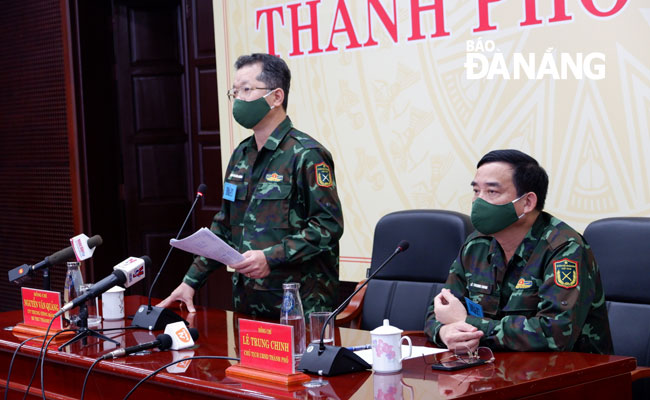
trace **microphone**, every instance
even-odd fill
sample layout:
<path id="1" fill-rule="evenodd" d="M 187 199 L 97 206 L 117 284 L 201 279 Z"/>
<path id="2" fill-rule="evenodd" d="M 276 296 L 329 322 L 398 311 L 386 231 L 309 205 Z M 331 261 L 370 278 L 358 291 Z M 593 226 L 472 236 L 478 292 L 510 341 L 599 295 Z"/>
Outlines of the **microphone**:
<path id="1" fill-rule="evenodd" d="M 162 351 L 172 348 L 174 341 L 172 335 L 165 333 L 157 335 L 156 340 L 128 347 L 122 349 L 118 349 L 103 355 L 101 358 L 103 360 L 112 359 L 154 348 L 157 348 Z M 194 341 L 198 338 L 199 334 L 197 328 L 189 328 L 189 333 Z"/>
<path id="2" fill-rule="evenodd" d="M 328 324 L 334 318 L 344 309 L 355 295 L 372 279 L 398 254 L 407 250 L 410 246 L 407 241 L 401 240 L 394 251 L 343 303 L 335 310 L 330 315 L 323 325 L 320 343 L 317 345 L 313 343 L 309 344 L 307 348 L 303 354 L 297 369 L 302 371 L 314 373 L 319 375 L 330 376 L 365 370 L 372 367 L 352 351 L 344 347 L 328 346 L 324 344 L 324 337 L 326 328 Z"/>
<path id="3" fill-rule="evenodd" d="M 83 234 L 82 234 L 70 239 L 72 245 L 56 252 L 46 257 L 41 261 L 33 265 L 24 264 L 9 271 L 8 274 L 9 281 L 19 284 L 29 275 L 38 270 L 44 268 L 75 258 L 75 246 L 79 249 L 90 249 L 90 255 L 88 251 L 84 251 L 84 258 L 79 259 L 79 261 L 90 257 L 95 248 L 103 243 L 101 236 L 97 235 L 90 238 Z"/>
<path id="4" fill-rule="evenodd" d="M 147 305 L 141 305 L 134 316 L 131 326 L 135 326 L 151 330 L 159 330 L 171 323 L 185 320 L 181 317 L 169 309 L 151 306 L 152 290 L 161 274 L 174 247 L 171 246 L 159 270 L 150 287 L 148 295 L 148 301 Z M 207 189 L 207 185 L 201 183 L 197 189 L 196 195 L 191 207 L 175 239 L 179 238 L 194 209 L 197 202 L 204 194 Z"/>
<path id="5" fill-rule="evenodd" d="M 96 283 L 86 292 L 82 295 L 65 304 L 54 316 L 54 319 L 65 312 L 82 304 L 88 300 L 96 297 L 117 285 L 122 285 L 129 287 L 141 280 L 145 277 L 145 267 L 151 266 L 151 259 L 147 256 L 143 256 L 139 258 L 130 257 L 114 267 L 114 273 Z"/>
<path id="6" fill-rule="evenodd" d="M 156 340 L 149 342 L 128 347 L 122 349 L 118 349 L 103 355 L 100 359 L 104 360 L 121 357 L 134 353 L 158 347 L 157 348 L 162 351 L 170 348 L 172 344 L 172 337 L 169 335 L 164 333 L 157 336 Z"/>

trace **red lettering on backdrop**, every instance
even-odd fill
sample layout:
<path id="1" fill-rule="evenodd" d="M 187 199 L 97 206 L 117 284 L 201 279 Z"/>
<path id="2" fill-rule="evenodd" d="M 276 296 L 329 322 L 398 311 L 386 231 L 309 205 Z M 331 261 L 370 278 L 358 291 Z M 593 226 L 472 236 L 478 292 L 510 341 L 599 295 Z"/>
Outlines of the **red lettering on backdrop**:
<path id="1" fill-rule="evenodd" d="M 554 22 L 569 21 L 573 19 L 572 16 L 566 13 L 566 0 L 554 0 L 554 10 L 555 14 L 552 18 L 548 21 L 552 23 Z"/>
<path id="2" fill-rule="evenodd" d="M 333 45 L 334 34 L 346 32 L 348 38 L 349 44 L 346 49 L 358 48 L 362 45 L 358 42 L 354 28 L 345 1 L 346 0 L 338 0 L 337 6 L 330 36 L 329 46 L 324 51 L 329 52 L 339 49 Z M 338 16 L 341 15 L 344 27 L 342 28 L 336 28 Z"/>
<path id="3" fill-rule="evenodd" d="M 521 26 L 541 25 L 543 21 L 537 18 L 536 11 L 536 4 L 537 0 L 525 0 L 524 10 L 525 12 L 525 20 L 520 23 L 520 27 Z M 572 16 L 566 14 L 566 0 L 554 0 L 554 10 L 555 14 L 552 18 L 547 21 L 551 23 L 554 22 L 568 21 L 572 20 Z"/>
<path id="4" fill-rule="evenodd" d="M 261 9 L 256 11 L 256 29 L 259 30 L 261 17 L 266 15 L 267 25 L 267 31 L 266 29 L 267 39 L 268 53 L 272 55 L 279 56 L 275 51 L 275 42 L 273 13 L 277 12 L 280 16 L 281 25 L 284 25 L 283 13 L 282 12 L 282 7 L 275 7 L 267 9 Z"/>
<path id="5" fill-rule="evenodd" d="M 594 4 L 594 0 L 581 0 L 584 8 L 590 13 L 595 16 L 602 17 L 607 17 L 615 14 L 619 12 L 627 2 L 627 0 L 617 0 L 613 8 L 609 11 L 601 11 L 596 8 Z"/>
<path id="6" fill-rule="evenodd" d="M 499 0 L 477 0 L 478 10 L 479 26 L 473 29 L 473 32 L 479 32 L 497 29 L 497 26 L 490 25 L 489 20 L 489 3 L 501 1 Z"/>
<path id="7" fill-rule="evenodd" d="M 293 56 L 297 56 L 305 54 L 301 49 L 300 44 L 300 30 L 310 30 L 312 46 L 308 54 L 320 53 L 324 51 L 319 47 L 318 32 L 318 13 L 317 6 L 320 2 L 320 0 L 312 0 L 305 3 L 309 6 L 310 14 L 310 23 L 302 25 L 299 24 L 298 8 L 302 3 L 288 4 L 287 6 L 291 11 L 291 21 L 292 25 L 291 29 L 292 39 L 292 52 L 288 55 Z"/>
<path id="8" fill-rule="evenodd" d="M 430 36 L 433 37 L 450 36 L 450 33 L 444 30 L 444 17 L 443 0 L 437 0 L 432 4 L 420 6 L 420 0 L 411 0 L 411 13 L 412 35 L 406 40 L 411 41 L 425 39 L 421 32 L 420 23 L 420 13 L 424 11 L 433 10 L 435 11 L 435 20 L 436 32 Z"/>
<path id="9" fill-rule="evenodd" d="M 366 0 L 367 10 L 368 40 L 362 45 L 359 41 L 345 0 L 337 0 L 328 47 L 324 50 L 319 46 L 318 10 L 321 0 L 309 0 L 304 3 L 309 9 L 309 18 L 307 23 L 300 25 L 299 20 L 299 9 L 303 4 L 299 2 L 286 5 L 291 14 L 292 51 L 288 56 L 298 56 L 306 54 L 301 46 L 300 35 L 307 30 L 311 39 L 311 48 L 307 54 L 337 51 L 338 47 L 333 44 L 334 34 L 346 34 L 349 43 L 344 49 L 352 49 L 364 46 L 369 47 L 379 45 L 373 36 L 372 17 L 372 10 L 394 43 L 398 43 L 397 1 L 393 0 L 392 19 L 384 4 L 391 0 Z M 451 35 L 445 29 L 444 0 L 410 0 L 411 34 L 406 41 L 422 40 L 426 38 L 421 26 L 421 13 L 434 11 L 435 32 L 429 37 L 441 37 Z M 258 30 L 266 17 L 266 36 L 269 53 L 277 56 L 275 38 L 276 27 L 274 19 L 276 12 L 279 16 L 280 26 L 285 26 L 283 10 L 283 6 L 276 6 L 268 8 L 256 10 L 256 29 Z M 476 0 L 479 24 L 472 32 L 483 32 L 497 29 L 497 25 L 490 25 L 490 4 L 502 0 Z M 609 17 L 620 12 L 629 0 L 617 0 L 609 10 L 601 11 L 595 5 L 596 0 L 581 0 L 584 9 L 595 17 Z M 544 19 L 537 16 L 537 0 L 523 0 L 525 20 L 519 22 L 520 26 L 532 26 L 542 24 Z M 573 20 L 573 15 L 567 13 L 567 0 L 553 0 L 554 16 L 547 21 L 550 23 Z M 342 27 L 336 28 L 340 17 Z M 329 6 L 333 4 L 331 0 L 325 3 Z M 420 4 L 425 1 L 429 3 Z"/>
<path id="10" fill-rule="evenodd" d="M 372 37 L 372 30 L 371 7 L 375 10 L 376 15 L 378 16 L 384 27 L 390 35 L 394 43 L 397 43 L 398 39 L 397 32 L 397 11 L 396 0 L 393 0 L 393 19 L 391 20 L 386 11 L 378 0 L 368 0 L 367 4 L 368 6 L 368 40 L 363 46 L 375 46 L 379 43 Z"/>

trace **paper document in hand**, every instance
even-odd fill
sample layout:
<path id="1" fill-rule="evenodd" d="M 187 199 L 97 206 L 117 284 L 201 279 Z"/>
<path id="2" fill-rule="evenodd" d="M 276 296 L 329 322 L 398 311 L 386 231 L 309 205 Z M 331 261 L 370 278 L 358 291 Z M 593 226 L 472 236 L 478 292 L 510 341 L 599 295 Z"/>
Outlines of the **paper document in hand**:
<path id="1" fill-rule="evenodd" d="M 188 252 L 218 261 L 226 265 L 232 265 L 243 261 L 244 257 L 237 251 L 231 247 L 207 228 L 203 227 L 198 230 L 193 234 L 181 240 L 171 239 L 169 244 L 172 246 Z"/>

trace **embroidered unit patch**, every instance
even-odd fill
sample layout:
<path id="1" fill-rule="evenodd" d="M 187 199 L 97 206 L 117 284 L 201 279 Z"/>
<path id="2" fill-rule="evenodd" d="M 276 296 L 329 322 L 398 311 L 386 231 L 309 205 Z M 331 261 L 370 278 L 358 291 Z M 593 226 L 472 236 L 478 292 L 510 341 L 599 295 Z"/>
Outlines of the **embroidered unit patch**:
<path id="1" fill-rule="evenodd" d="M 321 187 L 331 187 L 333 183 L 332 180 L 330 168 L 328 165 L 323 162 L 316 165 L 315 168 L 316 180 L 317 184 Z"/>
<path id="2" fill-rule="evenodd" d="M 578 262 L 566 258 L 561 260 L 553 262 L 554 272 L 554 279 L 556 285 L 564 288 L 572 288 L 578 286 Z"/>

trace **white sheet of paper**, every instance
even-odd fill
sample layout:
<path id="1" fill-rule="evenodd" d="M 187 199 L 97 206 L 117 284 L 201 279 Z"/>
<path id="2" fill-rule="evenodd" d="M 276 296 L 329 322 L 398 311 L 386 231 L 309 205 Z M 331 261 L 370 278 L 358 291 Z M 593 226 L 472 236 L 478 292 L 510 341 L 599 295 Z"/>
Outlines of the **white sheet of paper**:
<path id="1" fill-rule="evenodd" d="M 237 251 L 231 247 L 207 228 L 203 227 L 191 235 L 181 240 L 171 239 L 169 244 L 172 246 L 188 252 L 221 262 L 226 265 L 230 265 L 238 263 L 244 260 L 244 257 Z"/>
<path id="2" fill-rule="evenodd" d="M 412 352 L 411 356 L 404 358 L 407 359 L 419 357 L 426 355 L 440 353 L 448 351 L 448 349 L 443 349 L 421 346 L 412 346 Z M 373 358 L 372 353 L 372 349 L 363 350 L 355 351 L 355 355 L 356 354 L 369 364 L 372 365 Z M 402 354 L 408 354 L 408 345 L 402 345 Z"/>

